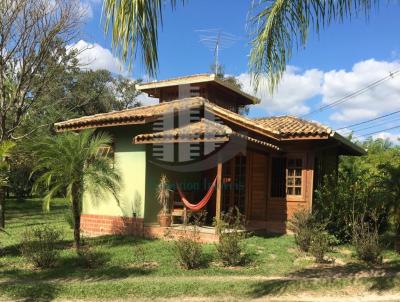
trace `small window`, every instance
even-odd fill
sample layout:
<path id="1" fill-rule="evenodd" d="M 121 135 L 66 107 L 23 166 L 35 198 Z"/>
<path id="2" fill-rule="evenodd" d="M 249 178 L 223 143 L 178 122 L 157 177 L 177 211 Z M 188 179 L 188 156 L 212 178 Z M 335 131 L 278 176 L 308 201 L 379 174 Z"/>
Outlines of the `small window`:
<path id="1" fill-rule="evenodd" d="M 97 152 L 97 155 L 100 156 L 109 158 L 110 160 L 114 160 L 114 149 L 113 145 L 105 145 L 101 147 L 100 147 Z"/>
<path id="2" fill-rule="evenodd" d="M 286 158 L 272 158 L 271 165 L 271 189 L 270 196 L 276 198 L 283 198 L 287 195 L 285 193 L 286 185 Z"/>
<path id="3" fill-rule="evenodd" d="M 286 177 L 287 185 L 286 183 L 287 191 L 287 195 L 293 195 L 297 196 L 302 195 L 302 177 L 303 159 L 298 159 L 292 158 L 287 160 L 287 173 Z"/>

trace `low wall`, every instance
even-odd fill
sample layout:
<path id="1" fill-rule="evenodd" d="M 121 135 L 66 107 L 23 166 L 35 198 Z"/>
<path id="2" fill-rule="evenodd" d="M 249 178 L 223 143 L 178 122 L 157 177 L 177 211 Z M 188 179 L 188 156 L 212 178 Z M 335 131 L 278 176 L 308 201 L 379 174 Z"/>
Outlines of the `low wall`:
<path id="1" fill-rule="evenodd" d="M 92 236 L 106 235 L 113 234 L 128 234 L 138 236 L 143 236 L 144 228 L 144 222 L 143 218 L 128 217 L 114 216 L 101 215 L 81 214 L 81 230 L 84 234 Z"/>

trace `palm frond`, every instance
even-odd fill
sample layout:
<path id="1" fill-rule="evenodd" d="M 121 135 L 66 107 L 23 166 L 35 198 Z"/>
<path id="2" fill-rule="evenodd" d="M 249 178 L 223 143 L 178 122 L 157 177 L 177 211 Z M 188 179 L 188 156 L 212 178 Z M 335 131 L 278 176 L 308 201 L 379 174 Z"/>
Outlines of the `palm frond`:
<path id="1" fill-rule="evenodd" d="M 33 173 L 39 174 L 33 186 L 34 193 L 44 188 L 48 191 L 44 198 L 43 207 L 45 211 L 49 211 L 51 201 L 56 194 L 64 193 L 69 200 L 72 200 L 72 186 L 77 185 L 84 190 L 102 191 L 106 190 L 111 191 L 116 197 L 119 187 L 119 177 L 117 171 L 113 169 L 109 161 L 106 157 L 97 156 L 99 147 L 112 143 L 112 139 L 110 135 L 103 133 L 97 133 L 93 130 L 88 130 L 78 133 L 65 133 L 55 136 L 44 138 L 41 142 L 36 142 L 31 148 L 33 154 L 36 158 L 37 163 L 34 168 Z M 84 192 L 78 192 L 80 195 Z"/>
<path id="2" fill-rule="evenodd" d="M 379 0 L 277 0 L 273 1 L 267 0 L 261 0 L 254 6 L 249 23 L 252 37 L 250 59 L 249 65 L 256 88 L 260 85 L 261 80 L 266 77 L 267 79 L 270 92 L 273 92 L 281 78 L 292 55 L 292 50 L 294 46 L 304 48 L 311 28 L 317 35 L 322 27 L 328 26 L 334 21 L 343 22 L 344 19 L 363 14 L 367 17 L 372 8 L 378 5 Z"/>
<path id="3" fill-rule="evenodd" d="M 162 25 L 163 11 L 165 1 L 161 0 L 104 0 L 103 7 L 103 14 L 105 21 L 105 30 L 108 34 L 111 25 L 112 39 L 112 44 L 114 49 L 120 56 L 125 63 L 128 59 L 131 67 L 131 60 L 135 58 L 137 54 L 137 50 L 140 49 L 141 59 L 145 66 L 149 75 L 155 76 L 158 66 L 158 25 Z M 174 9 L 177 5 L 177 1 L 184 4 L 185 0 L 169 0 L 169 4 Z"/>

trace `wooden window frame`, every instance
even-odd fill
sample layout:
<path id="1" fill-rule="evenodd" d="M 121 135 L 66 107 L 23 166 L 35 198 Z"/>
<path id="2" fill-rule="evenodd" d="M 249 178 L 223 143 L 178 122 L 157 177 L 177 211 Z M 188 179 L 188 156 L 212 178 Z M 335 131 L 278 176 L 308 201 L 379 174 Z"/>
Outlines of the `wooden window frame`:
<path id="1" fill-rule="evenodd" d="M 287 161 L 286 156 L 272 155 L 273 156 L 269 156 L 268 165 L 268 171 L 269 169 L 268 178 L 268 199 L 274 201 L 279 201 L 286 200 L 287 196 L 285 192 L 285 196 L 279 197 L 274 197 L 271 195 L 272 183 L 272 178 L 273 174 L 272 167 L 272 162 L 274 159 L 275 158 L 285 159 L 285 160 L 287 164 Z M 285 178 L 287 173 L 285 167 Z M 285 180 L 285 191 L 286 189 L 286 178 Z"/>
<path id="2" fill-rule="evenodd" d="M 306 180 L 306 158 L 304 154 L 287 154 L 286 159 L 286 185 L 285 183 L 286 191 L 286 200 L 289 201 L 303 201 L 305 200 Z M 301 194 L 299 195 L 293 195 L 295 194 L 289 195 L 288 192 L 288 182 L 289 160 L 296 160 L 299 159 L 302 161 L 301 172 L 301 187 L 300 185 L 301 190 Z"/>
<path id="3" fill-rule="evenodd" d="M 114 141 L 107 145 L 101 146 L 98 150 L 97 152 L 99 155 L 101 151 L 101 155 L 104 156 L 108 157 L 111 161 L 114 168 L 115 162 L 115 145 Z M 108 149 L 108 150 L 106 153 L 102 150 L 105 150 Z"/>

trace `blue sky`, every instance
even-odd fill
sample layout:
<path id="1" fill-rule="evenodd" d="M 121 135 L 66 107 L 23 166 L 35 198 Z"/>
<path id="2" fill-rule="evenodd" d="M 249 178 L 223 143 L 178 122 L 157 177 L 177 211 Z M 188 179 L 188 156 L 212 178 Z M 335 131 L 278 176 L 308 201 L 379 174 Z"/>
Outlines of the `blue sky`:
<path id="1" fill-rule="evenodd" d="M 364 87 L 371 82 L 383 77 L 400 66 L 400 37 L 398 33 L 400 26 L 400 2 L 392 1 L 387 4 L 381 4 L 378 10 L 373 12 L 368 21 L 363 18 L 355 18 L 342 24 L 335 24 L 321 32 L 319 36 L 311 34 L 305 49 L 295 50 L 288 71 L 274 96 L 268 95 L 266 87 L 261 87 L 259 95 L 262 99 L 262 103 L 250 111 L 251 117 L 279 114 L 289 114 L 301 116 L 350 92 Z M 225 67 L 225 73 L 239 77 L 242 82 L 245 90 L 252 91 L 247 72 L 248 56 L 250 50 L 248 36 L 245 25 L 251 1 L 247 0 L 193 0 L 173 11 L 167 8 L 164 20 L 164 26 L 159 37 L 159 68 L 158 79 L 207 72 L 213 60 L 213 53 L 201 43 L 199 30 L 217 28 L 236 36 L 238 40 L 230 47 L 221 51 L 220 60 Z M 307 116 L 306 118 L 322 122 L 335 129 L 395 111 L 400 109 L 400 76 L 399 76 L 328 111 Z M 100 20 L 101 14 L 101 0 L 82 0 L 89 12 L 81 36 L 81 46 L 95 44 L 85 55 L 86 59 L 90 58 L 94 68 L 106 68 L 134 78 L 142 78 L 146 75 L 139 62 L 135 62 L 133 71 L 129 72 L 123 67 L 118 59 L 112 57 L 110 38 L 105 36 Z M 400 125 L 399 121 L 395 122 L 395 117 L 400 118 L 400 114 L 380 121 L 382 125 L 355 133 L 361 135 Z M 396 141 L 399 131 L 395 129 L 376 134 L 375 137 L 386 137 Z"/>

